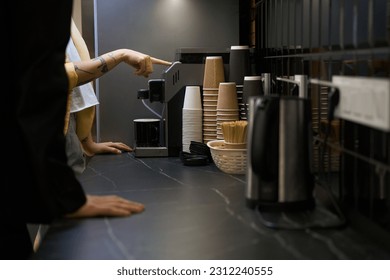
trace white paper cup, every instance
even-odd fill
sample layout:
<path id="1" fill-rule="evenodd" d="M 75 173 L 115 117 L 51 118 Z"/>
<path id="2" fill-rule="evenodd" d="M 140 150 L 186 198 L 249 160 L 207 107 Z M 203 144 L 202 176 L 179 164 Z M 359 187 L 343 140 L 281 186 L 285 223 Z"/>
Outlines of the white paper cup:
<path id="1" fill-rule="evenodd" d="M 199 86 L 186 86 L 184 100 L 183 109 L 202 109 L 201 97 L 200 88 Z"/>

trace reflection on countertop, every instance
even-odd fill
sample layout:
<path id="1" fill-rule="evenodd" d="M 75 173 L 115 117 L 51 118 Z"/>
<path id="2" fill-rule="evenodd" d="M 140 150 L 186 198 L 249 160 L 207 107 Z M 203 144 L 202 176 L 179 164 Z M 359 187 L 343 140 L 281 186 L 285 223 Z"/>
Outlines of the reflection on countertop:
<path id="1" fill-rule="evenodd" d="M 266 227 L 260 222 L 258 212 L 246 207 L 244 197 L 245 175 L 230 175 L 222 172 L 213 164 L 202 166 L 184 166 L 177 157 L 155 158 L 137 158 L 131 153 L 124 153 L 120 155 L 99 155 L 92 158 L 85 173 L 79 177 L 87 193 L 96 194 L 116 194 L 146 204 L 146 209 L 143 213 L 124 218 L 98 218 L 74 220 L 60 220 L 51 225 L 34 259 L 134 259 L 145 260 L 184 259 L 189 260 L 244 259 L 266 259 L 270 260 L 285 259 L 312 260 L 319 259 L 390 259 L 390 251 L 371 240 L 350 226 L 336 229 L 277 230 Z"/>

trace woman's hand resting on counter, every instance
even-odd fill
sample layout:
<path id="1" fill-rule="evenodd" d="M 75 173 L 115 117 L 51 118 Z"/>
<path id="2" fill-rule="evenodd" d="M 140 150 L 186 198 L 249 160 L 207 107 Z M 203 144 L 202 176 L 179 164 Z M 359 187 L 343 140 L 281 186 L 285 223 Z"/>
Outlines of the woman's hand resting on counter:
<path id="1" fill-rule="evenodd" d="M 91 157 L 97 154 L 107 154 L 105 153 L 119 154 L 123 152 L 132 152 L 133 150 L 131 147 L 121 142 L 105 142 L 97 143 L 93 141 L 92 136 L 89 136 L 81 142 L 84 152 L 87 156 Z"/>
<path id="2" fill-rule="evenodd" d="M 123 217 L 142 212 L 146 207 L 142 204 L 137 202 L 131 201 L 121 197 L 114 195 L 97 196 L 95 195 L 86 195 L 87 200 L 86 203 L 76 211 L 72 213 L 66 215 L 65 217 L 70 218 L 76 218 L 99 217 L 104 216 L 119 217 Z"/>

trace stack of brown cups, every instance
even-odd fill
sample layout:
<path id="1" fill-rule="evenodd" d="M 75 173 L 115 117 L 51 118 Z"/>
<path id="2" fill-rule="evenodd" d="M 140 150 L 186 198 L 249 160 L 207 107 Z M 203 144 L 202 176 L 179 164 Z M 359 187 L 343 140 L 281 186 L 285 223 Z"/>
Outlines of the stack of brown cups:
<path id="1" fill-rule="evenodd" d="M 219 84 L 218 94 L 217 107 L 217 139 L 223 140 L 223 136 L 221 124 L 228 121 L 234 121 L 239 120 L 239 111 L 237 95 L 236 82 L 223 82 Z"/>
<path id="2" fill-rule="evenodd" d="M 223 61 L 222 56 L 208 56 L 205 61 L 205 65 L 203 85 L 203 142 L 206 143 L 209 141 L 217 139 L 217 106 L 218 92 L 219 84 L 225 81 L 225 77 Z"/>

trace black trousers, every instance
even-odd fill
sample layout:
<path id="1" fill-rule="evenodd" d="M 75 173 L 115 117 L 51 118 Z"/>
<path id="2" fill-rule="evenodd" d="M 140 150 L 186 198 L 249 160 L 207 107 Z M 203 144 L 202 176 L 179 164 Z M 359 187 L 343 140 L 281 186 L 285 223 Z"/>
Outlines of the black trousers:
<path id="1" fill-rule="evenodd" d="M 12 16 L 11 22 L 4 27 L 8 29 L 7 38 L 4 42 L 7 52 L 3 54 L 5 61 L 3 67 L 7 74 L 3 77 L 1 120 L 3 131 L 1 143 L 4 151 L 2 159 L 5 166 L 1 171 L 0 214 L 0 259 L 29 259 L 32 252 L 32 247 L 25 223 L 41 223 L 48 224 L 66 213 L 73 212 L 85 203 L 85 194 L 73 171 L 67 164 L 65 149 L 65 138 L 63 132 L 68 90 L 68 81 L 64 67 L 66 45 L 70 37 L 70 26 L 73 0 L 43 0 L 39 1 L 17 0 L 6 4 L 6 13 Z"/>

